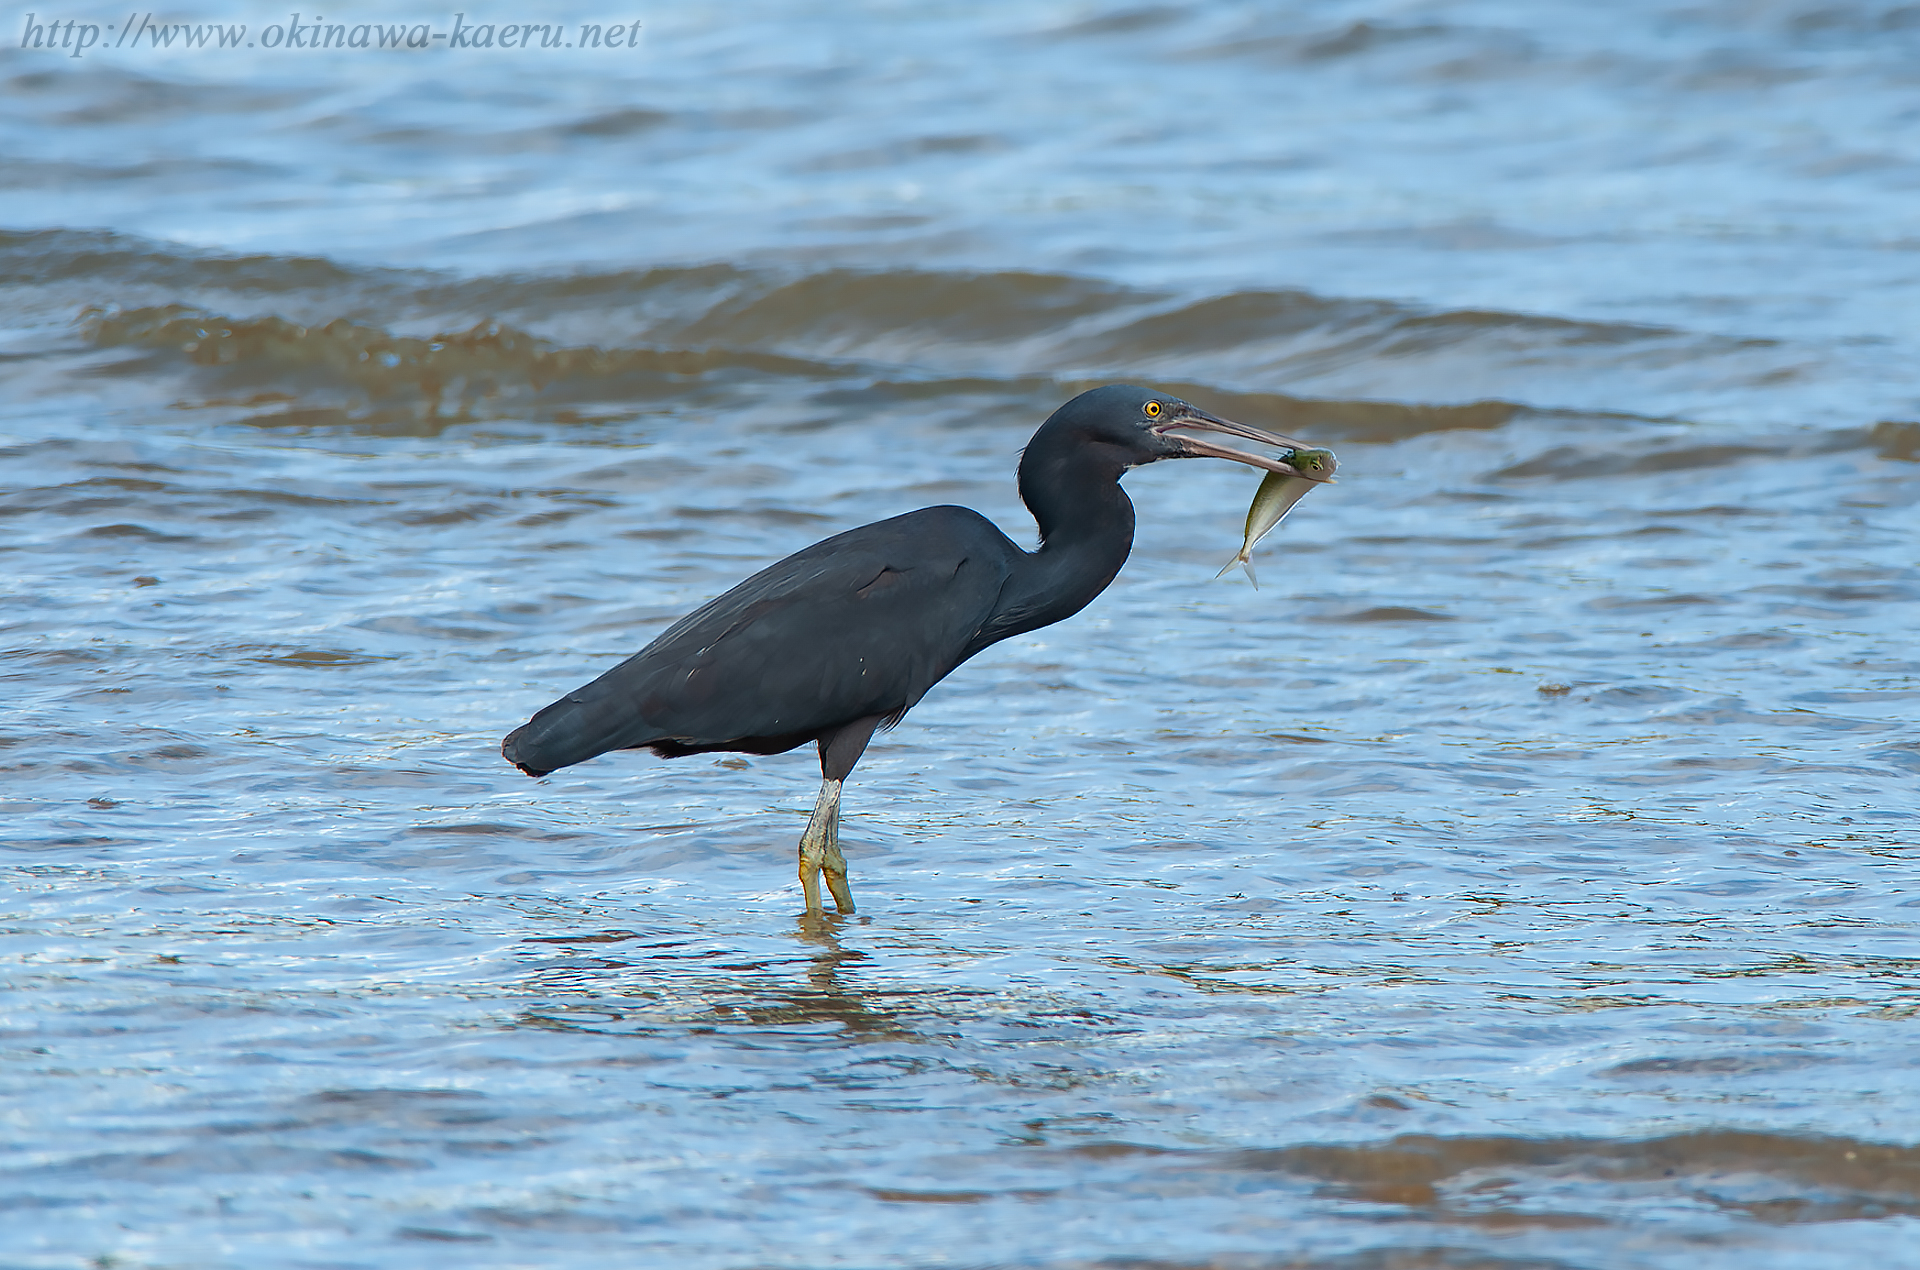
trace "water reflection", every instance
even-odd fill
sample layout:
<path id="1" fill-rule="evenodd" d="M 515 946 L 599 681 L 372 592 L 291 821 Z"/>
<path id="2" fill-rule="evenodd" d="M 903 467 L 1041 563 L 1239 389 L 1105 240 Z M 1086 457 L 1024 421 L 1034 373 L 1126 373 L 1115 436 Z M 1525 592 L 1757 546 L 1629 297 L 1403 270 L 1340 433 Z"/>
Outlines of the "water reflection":
<path id="1" fill-rule="evenodd" d="M 624 930 L 529 937 L 527 942 L 565 950 L 565 956 L 536 963 L 527 969 L 520 990 L 544 1000 L 518 1013 L 520 1026 L 624 1034 L 657 1031 L 719 1031 L 744 1037 L 759 1032 L 832 1036 L 850 1044 L 884 1041 L 928 1042 L 943 1034 L 941 1018 L 964 1002 L 968 993 L 863 990 L 856 980 L 869 953 L 842 945 L 841 928 L 862 921 L 857 916 L 796 916 L 790 937 L 803 954 L 739 960 L 732 950 L 690 940 L 664 940 Z"/>

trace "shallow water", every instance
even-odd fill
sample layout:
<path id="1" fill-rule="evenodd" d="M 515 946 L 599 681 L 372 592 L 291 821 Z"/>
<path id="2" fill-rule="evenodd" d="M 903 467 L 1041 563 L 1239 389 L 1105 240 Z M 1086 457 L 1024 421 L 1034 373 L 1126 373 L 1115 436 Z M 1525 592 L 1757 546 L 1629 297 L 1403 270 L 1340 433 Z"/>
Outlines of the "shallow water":
<path id="1" fill-rule="evenodd" d="M 9 706 L 0 720 L 0 858 L 11 883 L 0 939 L 0 1263 L 23 1267 L 517 1265 L 1530 1268 L 1920 1265 L 1920 891 L 1916 891 L 1920 588 L 1912 124 L 1920 19 L 1891 5 L 1379 5 L 655 9 L 638 51 L 317 55 L 1 52 L 0 621 Z M 859 916 L 800 923 L 791 852 L 814 793 L 813 757 L 602 758 L 535 784 L 499 761 L 499 735 L 750 571 L 833 531 L 934 502 L 972 505 L 1028 540 L 1011 470 L 1030 429 L 1080 387 L 1135 380 L 1338 449 L 1342 469 L 1257 550 L 1264 589 L 1220 580 L 1258 475 L 1217 463 L 1161 464 L 1128 476 L 1141 527 L 1127 570 L 1082 616 L 982 654 L 874 744 L 848 788 L 845 833 Z"/>

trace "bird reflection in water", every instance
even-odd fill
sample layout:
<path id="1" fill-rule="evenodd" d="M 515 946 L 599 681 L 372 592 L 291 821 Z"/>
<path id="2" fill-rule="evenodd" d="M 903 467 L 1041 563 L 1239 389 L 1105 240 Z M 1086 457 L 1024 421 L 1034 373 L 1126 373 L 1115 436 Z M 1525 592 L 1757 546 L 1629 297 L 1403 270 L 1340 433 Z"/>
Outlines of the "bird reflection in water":
<path id="1" fill-rule="evenodd" d="M 843 946 L 838 935 L 842 919 L 821 914 L 796 917 L 793 937 L 808 950 L 802 986 L 791 973 L 796 959 L 780 958 L 746 961 L 734 951 L 648 937 L 628 930 L 531 937 L 524 942 L 564 950 L 562 956 L 536 964 L 523 983 L 526 991 L 548 998 L 547 1004 L 522 1012 L 519 1025 L 554 1030 L 633 1035 L 662 1030 L 756 1027 L 779 1029 L 833 1024 L 845 1035 L 865 1040 L 926 1038 L 910 1020 L 925 1011 L 902 1008 L 890 1000 L 903 994 L 863 992 L 849 983 L 850 971 L 869 954 Z"/>

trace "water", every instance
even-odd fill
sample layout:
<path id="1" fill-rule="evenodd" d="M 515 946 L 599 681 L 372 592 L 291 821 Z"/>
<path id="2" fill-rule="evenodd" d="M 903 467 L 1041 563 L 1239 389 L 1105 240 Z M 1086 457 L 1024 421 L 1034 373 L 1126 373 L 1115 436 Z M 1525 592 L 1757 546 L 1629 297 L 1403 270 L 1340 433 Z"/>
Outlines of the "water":
<path id="1" fill-rule="evenodd" d="M 5 914 L 0 1260 L 12 1267 L 533 1265 L 1520 1268 L 1920 1266 L 1917 698 L 1915 117 L 1920 20 L 1875 3 L 1564 6 L 1369 2 L 1259 6 L 654 6 L 639 50 L 289 54 L 111 50 L 1 53 L 0 425 Z M 1308 499 L 1258 551 L 1264 590 L 1218 581 L 1258 475 L 1217 463 L 1159 464 L 1128 477 L 1142 527 L 1128 569 L 1085 614 L 980 656 L 868 751 L 845 804 L 857 918 L 801 924 L 791 854 L 814 790 L 812 757 L 603 758 L 534 784 L 498 760 L 499 735 L 743 575 L 832 531 L 934 502 L 973 505 L 1026 541 L 1011 469 L 1031 427 L 1079 387 L 1117 379 L 1160 384 L 1219 412 L 1336 447 L 1342 481 Z M 211 7 L 180 20 L 284 21 Z"/>

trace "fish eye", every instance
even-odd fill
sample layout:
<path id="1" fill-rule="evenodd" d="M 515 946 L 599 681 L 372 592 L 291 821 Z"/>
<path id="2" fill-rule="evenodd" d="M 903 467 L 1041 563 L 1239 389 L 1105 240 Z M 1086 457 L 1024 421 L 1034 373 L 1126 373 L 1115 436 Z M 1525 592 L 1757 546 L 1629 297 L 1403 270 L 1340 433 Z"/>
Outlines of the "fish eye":
<path id="1" fill-rule="evenodd" d="M 1157 401 L 1148 401 L 1144 407 L 1144 411 L 1148 417 L 1156 417 L 1160 415 L 1162 407 Z"/>

